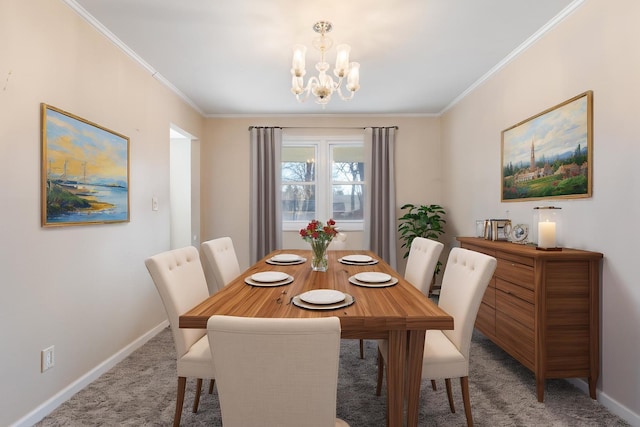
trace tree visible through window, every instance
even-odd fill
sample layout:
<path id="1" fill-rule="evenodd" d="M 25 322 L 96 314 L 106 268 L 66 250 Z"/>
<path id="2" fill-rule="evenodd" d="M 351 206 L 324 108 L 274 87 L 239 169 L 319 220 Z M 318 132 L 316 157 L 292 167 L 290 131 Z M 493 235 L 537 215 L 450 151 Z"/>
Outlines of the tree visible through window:
<path id="1" fill-rule="evenodd" d="M 363 211 L 365 192 L 364 169 L 365 171 L 363 138 L 354 139 L 314 138 L 291 138 L 284 141 L 282 151 L 282 217 L 284 230 L 295 230 L 300 228 L 301 224 L 315 218 L 322 220 L 332 218 L 338 221 L 340 228 L 344 230 L 363 230 Z"/>

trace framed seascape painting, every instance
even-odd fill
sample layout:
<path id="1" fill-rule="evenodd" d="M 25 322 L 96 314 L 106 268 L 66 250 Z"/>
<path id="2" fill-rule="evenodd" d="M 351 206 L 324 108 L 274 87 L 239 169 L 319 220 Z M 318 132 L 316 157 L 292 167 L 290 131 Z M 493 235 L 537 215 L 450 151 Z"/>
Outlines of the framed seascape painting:
<path id="1" fill-rule="evenodd" d="M 49 105 L 41 104 L 42 124 L 42 227 L 98 224 L 128 222 L 130 218 L 129 203 L 129 138 Z"/>
<path id="2" fill-rule="evenodd" d="M 593 157 L 592 150 L 593 120 L 593 91 L 587 91 L 502 131 L 501 201 L 519 201 L 536 199 L 563 198 L 579 198 L 592 197 L 592 171 Z"/>

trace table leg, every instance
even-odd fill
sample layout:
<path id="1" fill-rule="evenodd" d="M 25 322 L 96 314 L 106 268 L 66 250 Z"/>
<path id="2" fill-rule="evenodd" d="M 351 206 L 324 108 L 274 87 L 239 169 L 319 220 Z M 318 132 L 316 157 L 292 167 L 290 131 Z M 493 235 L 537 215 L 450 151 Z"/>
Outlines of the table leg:
<path id="1" fill-rule="evenodd" d="M 406 331 L 398 330 L 389 331 L 388 342 L 389 346 L 387 360 L 387 426 L 392 427 L 398 427 L 403 425 L 404 389 L 407 342 L 407 335 Z"/>
<path id="2" fill-rule="evenodd" d="M 425 338 L 425 331 L 412 330 L 408 332 L 408 341 L 407 345 L 408 349 L 407 360 L 407 385 L 406 389 L 408 406 L 407 409 L 407 427 L 414 427 L 418 425 L 418 417 L 420 396 L 421 376 Z"/>

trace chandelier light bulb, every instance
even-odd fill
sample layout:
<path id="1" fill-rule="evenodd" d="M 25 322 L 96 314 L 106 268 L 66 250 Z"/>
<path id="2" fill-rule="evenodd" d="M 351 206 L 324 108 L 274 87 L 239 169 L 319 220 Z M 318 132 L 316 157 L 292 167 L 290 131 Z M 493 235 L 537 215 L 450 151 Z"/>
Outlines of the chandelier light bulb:
<path id="1" fill-rule="evenodd" d="M 349 70 L 346 88 L 350 91 L 353 92 L 357 91 L 360 87 L 359 82 L 359 76 L 360 64 L 356 62 L 352 62 L 350 65 Z"/>
<path id="2" fill-rule="evenodd" d="M 345 44 L 341 44 L 337 46 L 336 65 L 334 71 L 335 76 L 340 78 L 344 77 L 347 73 L 349 69 L 349 60 L 350 46 Z"/>
<path id="3" fill-rule="evenodd" d="M 304 76 L 305 72 L 305 64 L 306 46 L 298 44 L 293 47 L 292 73 L 296 77 L 300 77 Z"/>
<path id="4" fill-rule="evenodd" d="M 314 24 L 313 29 L 321 35 L 313 40 L 313 46 L 320 51 L 320 61 L 314 66 L 319 75 L 309 77 L 305 86 L 304 82 L 306 49 L 304 45 L 298 44 L 293 47 L 293 55 L 291 72 L 292 78 L 291 91 L 299 102 L 304 102 L 312 93 L 316 102 L 324 107 L 330 100 L 333 93 L 337 92 L 339 97 L 343 100 L 348 100 L 352 99 L 356 91 L 360 89 L 359 80 L 360 63 L 349 61 L 351 47 L 346 44 L 341 44 L 336 47 L 336 61 L 333 73 L 338 80 L 336 81 L 327 73 L 330 69 L 330 64 L 325 61 L 325 52 L 333 46 L 333 41 L 325 35 L 332 30 L 332 23 L 325 21 L 320 21 Z M 344 88 L 349 92 L 346 96 L 341 92 L 344 80 Z"/>

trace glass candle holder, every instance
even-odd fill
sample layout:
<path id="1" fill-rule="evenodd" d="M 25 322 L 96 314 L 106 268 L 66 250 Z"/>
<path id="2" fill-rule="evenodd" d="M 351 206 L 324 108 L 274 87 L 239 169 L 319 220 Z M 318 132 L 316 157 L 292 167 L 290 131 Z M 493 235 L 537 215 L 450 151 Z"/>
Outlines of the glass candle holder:
<path id="1" fill-rule="evenodd" d="M 554 206 L 540 206 L 534 208 L 534 215 L 532 231 L 533 235 L 532 241 L 536 242 L 536 248 L 542 250 L 560 250 L 561 233 L 561 208 Z"/>

